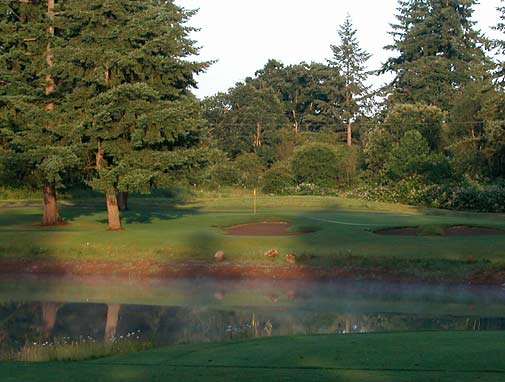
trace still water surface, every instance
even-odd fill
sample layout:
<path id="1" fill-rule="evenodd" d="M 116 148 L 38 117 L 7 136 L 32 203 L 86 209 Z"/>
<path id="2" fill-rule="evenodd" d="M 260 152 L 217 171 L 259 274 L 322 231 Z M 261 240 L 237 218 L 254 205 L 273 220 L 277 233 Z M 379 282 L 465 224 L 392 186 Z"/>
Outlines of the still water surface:
<path id="1" fill-rule="evenodd" d="M 153 342 L 158 345 L 222 341 L 252 337 L 308 334 L 420 330 L 505 330 L 505 289 L 500 288 L 428 285 L 424 284 L 414 285 L 374 282 L 319 282 L 226 280 L 206 279 L 136 280 L 100 277 L 85 278 L 81 277 L 0 276 L 0 353 L 19 349 L 27 344 L 60 341 L 105 340 L 131 338 Z"/>

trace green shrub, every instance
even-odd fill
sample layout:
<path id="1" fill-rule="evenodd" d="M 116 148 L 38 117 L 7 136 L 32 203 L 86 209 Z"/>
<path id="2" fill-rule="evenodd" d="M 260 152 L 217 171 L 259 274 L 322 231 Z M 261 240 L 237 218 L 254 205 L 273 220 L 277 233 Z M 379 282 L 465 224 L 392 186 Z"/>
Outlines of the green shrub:
<path id="1" fill-rule="evenodd" d="M 294 184 L 294 180 L 292 175 L 289 169 L 285 167 L 281 166 L 272 168 L 266 172 L 263 178 L 263 184 L 262 191 L 267 194 L 283 195 L 288 194 L 292 191 Z"/>
<path id="2" fill-rule="evenodd" d="M 260 158 L 256 154 L 252 153 L 245 153 L 240 155 L 235 159 L 234 166 L 235 170 L 238 172 L 240 185 L 247 187 L 257 187 L 265 170 L 265 168 Z"/>
<path id="3" fill-rule="evenodd" d="M 384 122 L 384 125 L 391 134 L 395 142 L 399 143 L 400 141 L 408 131 L 418 131 L 426 141 L 431 150 L 437 150 L 442 142 L 442 133 L 445 117 L 444 113 L 439 107 L 422 104 L 396 104 L 389 110 Z"/>
<path id="4" fill-rule="evenodd" d="M 336 154 L 332 147 L 321 144 L 311 144 L 300 149 L 295 153 L 291 161 L 291 166 L 294 177 L 297 184 L 312 184 L 318 187 L 327 188 L 331 188 L 335 186 L 338 175 L 338 159 Z"/>
<path id="5" fill-rule="evenodd" d="M 447 200 L 440 206 L 445 208 L 457 210 L 473 210 L 483 212 L 505 213 L 505 187 L 499 186 L 490 186 L 485 188 L 467 187 L 461 187 L 453 189 L 448 195 Z"/>
<path id="6" fill-rule="evenodd" d="M 210 171 L 211 182 L 216 185 L 223 186 L 232 186 L 240 184 L 240 175 L 239 171 L 235 168 L 231 162 L 226 162 L 224 163 L 215 165 Z"/>
<path id="7" fill-rule="evenodd" d="M 422 177 L 418 176 L 413 176 L 402 179 L 397 182 L 389 184 L 380 184 L 371 182 L 363 184 L 346 193 L 347 196 L 359 198 L 372 201 L 376 201 L 398 203 L 454 210 L 464 210 L 497 213 L 505 213 L 505 187 L 501 185 L 496 185 L 481 187 L 456 185 L 450 184 L 426 184 Z"/>

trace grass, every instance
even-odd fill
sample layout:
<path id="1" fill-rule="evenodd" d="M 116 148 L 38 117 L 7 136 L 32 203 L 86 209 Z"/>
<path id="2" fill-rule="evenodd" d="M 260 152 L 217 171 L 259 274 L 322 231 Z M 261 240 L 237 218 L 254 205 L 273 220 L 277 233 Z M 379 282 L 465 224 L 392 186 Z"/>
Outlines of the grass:
<path id="1" fill-rule="evenodd" d="M 394 333 L 308 336 L 262 339 L 216 344 L 177 346 L 86 362 L 29 364 L 23 363 L 0 363 L 0 378 L 5 382 L 26 380 L 43 382 L 64 380 L 81 381 L 98 380 L 106 382 L 123 381 L 145 381 L 164 380 L 205 382 L 220 381 L 282 381 L 403 382 L 446 382 L 503 381 L 505 377 L 505 332 L 422 332 L 418 333 Z"/>
<path id="2" fill-rule="evenodd" d="M 42 362 L 65 361 L 78 361 L 102 358 L 117 355 L 124 355 L 147 350 L 153 347 L 151 343 L 146 343 L 135 340 L 120 340 L 108 343 L 101 342 L 97 342 L 91 339 L 74 342 L 49 343 L 49 342 L 39 344 L 35 343 L 25 346 L 17 352 L 7 356 L 6 358 L 13 361 L 24 362 Z"/>
<path id="3" fill-rule="evenodd" d="M 382 228 L 405 226 L 421 227 L 426 232 L 437 232 L 444 227 L 452 225 L 484 226 L 505 229 L 505 216 L 501 214 L 487 214 L 444 211 L 334 197 L 278 197 L 262 196 L 258 198 L 258 214 L 252 214 L 253 199 L 249 191 L 242 190 L 234 192 L 198 192 L 194 198 L 170 199 L 160 197 L 131 199 L 130 210 L 121 215 L 126 230 L 120 232 L 106 232 L 106 212 L 101 199 L 65 200 L 61 213 L 69 225 L 50 228 L 37 227 L 41 212 L 41 206 L 21 208 L 0 208 L 0 259 L 94 261 L 103 260 L 127 264 L 142 261 L 172 264 L 188 261 L 212 264 L 215 251 L 224 250 L 228 261 L 237 264 L 268 265 L 286 265 L 283 255 L 276 259 L 264 259 L 263 252 L 276 247 L 282 254 L 296 253 L 304 264 L 318 266 L 351 266 L 403 270 L 440 279 L 454 276 L 459 279 L 478 271 L 488 271 L 505 266 L 505 235 L 465 237 L 422 236 L 414 237 L 377 236 L 373 231 Z M 225 234 L 220 227 L 266 220 L 290 221 L 296 230 L 310 229 L 316 232 L 299 236 L 279 237 L 234 237 Z"/>

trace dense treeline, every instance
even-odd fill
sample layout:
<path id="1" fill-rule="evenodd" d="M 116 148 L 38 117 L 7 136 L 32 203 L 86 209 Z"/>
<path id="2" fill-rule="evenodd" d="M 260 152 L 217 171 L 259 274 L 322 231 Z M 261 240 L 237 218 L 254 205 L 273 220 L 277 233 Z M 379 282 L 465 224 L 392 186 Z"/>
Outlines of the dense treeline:
<path id="1" fill-rule="evenodd" d="M 152 189 L 190 183 L 213 187 L 225 185 L 261 188 L 269 194 L 315 194 L 344 193 L 366 198 L 450 208 L 505 211 L 505 152 L 504 41 L 491 41 L 481 34 L 472 22 L 475 0 L 399 0 L 396 21 L 391 27 L 390 59 L 372 73 L 368 67 L 370 55 L 361 48 L 350 17 L 341 25 L 326 62 L 289 65 L 271 59 L 251 77 L 227 91 L 199 102 L 190 91 L 196 86 L 195 75 L 205 70 L 209 63 L 190 60 L 197 52 L 186 21 L 194 14 L 169 1 L 153 0 L 143 1 L 11 0 L 0 3 L 0 180 L 3 185 L 37 188 L 44 194 L 43 225 L 59 224 L 57 193 L 64 186 L 90 187 L 106 196 L 110 229 L 120 229 L 119 208 L 126 208 L 128 192 L 149 193 Z M 371 77 L 390 72 L 394 80 L 382 89 L 370 88 Z M 501 7 L 495 30 L 505 32 L 505 7 Z"/>
<path id="2" fill-rule="evenodd" d="M 480 33 L 472 20 L 475 1 L 447 0 L 400 0 L 395 22 L 391 27 L 392 44 L 384 48 L 391 51 L 391 58 L 376 72 L 367 71 L 367 65 L 370 55 L 361 49 L 350 17 L 340 26 L 338 42 L 331 47 L 332 56 L 324 63 L 304 63 L 286 66 L 273 59 L 251 77 L 226 92 L 206 99 L 204 107 L 211 134 L 219 148 L 226 152 L 230 161 L 215 166 L 214 175 L 218 183 L 249 186 L 260 184 L 267 193 L 343 193 L 373 199 L 461 209 L 469 208 L 490 211 L 504 211 L 505 135 L 503 64 L 500 60 L 505 44 L 501 41 L 491 41 Z M 393 81 L 383 88 L 374 90 L 367 86 L 372 77 L 384 73 L 393 74 Z M 497 21 L 496 30 L 505 31 L 503 23 Z M 503 21 L 505 9 L 499 8 Z"/>

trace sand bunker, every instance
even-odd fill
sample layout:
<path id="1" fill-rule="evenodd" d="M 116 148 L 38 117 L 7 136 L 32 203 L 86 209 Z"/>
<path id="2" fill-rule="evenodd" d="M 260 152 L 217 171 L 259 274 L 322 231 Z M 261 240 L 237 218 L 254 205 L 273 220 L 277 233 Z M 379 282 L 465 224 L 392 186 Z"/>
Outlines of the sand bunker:
<path id="1" fill-rule="evenodd" d="M 231 235 L 240 236 L 293 236 L 305 234 L 311 231 L 294 231 L 289 229 L 292 225 L 287 222 L 260 222 L 258 223 L 253 223 L 237 225 L 229 227 L 223 228 L 225 232 Z"/>
<path id="2" fill-rule="evenodd" d="M 424 231 L 419 227 L 410 227 L 386 229 L 375 231 L 376 234 L 390 236 L 445 236 L 449 237 L 466 236 L 502 235 L 504 235 L 505 231 L 493 228 L 464 226 L 453 226 L 442 229 L 439 233 L 430 234 Z"/>

